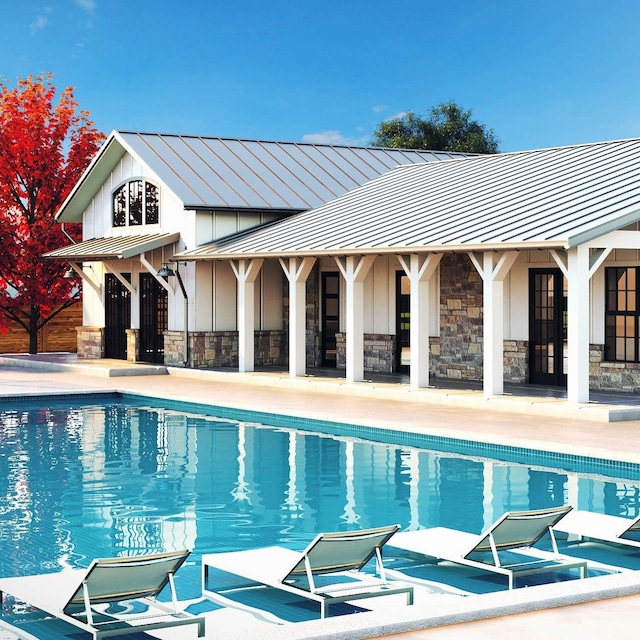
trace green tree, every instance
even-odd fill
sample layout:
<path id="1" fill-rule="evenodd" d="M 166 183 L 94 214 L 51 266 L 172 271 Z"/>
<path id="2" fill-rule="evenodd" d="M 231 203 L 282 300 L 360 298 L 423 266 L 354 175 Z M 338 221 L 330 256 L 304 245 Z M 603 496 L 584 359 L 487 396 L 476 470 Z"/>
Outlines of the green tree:
<path id="1" fill-rule="evenodd" d="M 472 118 L 472 111 L 463 109 L 454 102 L 450 101 L 431 108 L 426 119 L 410 111 L 399 117 L 386 120 L 379 124 L 373 134 L 372 146 L 400 148 L 493 154 L 498 152 L 498 141 L 492 130 Z"/>

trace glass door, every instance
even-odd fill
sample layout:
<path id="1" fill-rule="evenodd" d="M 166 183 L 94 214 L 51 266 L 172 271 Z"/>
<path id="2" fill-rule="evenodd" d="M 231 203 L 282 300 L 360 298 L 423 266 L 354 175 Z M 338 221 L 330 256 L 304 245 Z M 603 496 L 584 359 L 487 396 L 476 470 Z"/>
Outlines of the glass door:
<path id="1" fill-rule="evenodd" d="M 396 274 L 396 371 L 403 373 L 409 373 L 410 357 L 410 281 L 403 271 L 398 271 Z"/>
<path id="2" fill-rule="evenodd" d="M 529 337 L 530 347 L 530 383 L 543 384 L 559 386 L 566 386 L 567 353 L 567 284 L 560 269 L 531 269 L 529 273 L 530 319 L 530 333 Z"/>
<path id="3" fill-rule="evenodd" d="M 336 335 L 339 331 L 339 325 L 340 319 L 339 315 L 340 305 L 339 290 L 340 292 L 340 277 L 338 272 L 322 272 L 321 277 L 322 313 L 321 314 L 321 340 L 322 362 L 323 367 L 337 367 L 337 344 Z"/>

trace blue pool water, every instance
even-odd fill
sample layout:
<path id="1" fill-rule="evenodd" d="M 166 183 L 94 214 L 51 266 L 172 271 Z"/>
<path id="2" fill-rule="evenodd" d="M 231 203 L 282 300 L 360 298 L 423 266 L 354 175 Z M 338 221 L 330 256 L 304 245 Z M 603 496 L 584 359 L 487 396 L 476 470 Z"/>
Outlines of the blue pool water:
<path id="1" fill-rule="evenodd" d="M 84 567 L 94 558 L 184 548 L 193 549 L 190 567 L 176 576 L 182 597 L 196 597 L 200 594 L 199 571 L 201 554 L 279 544 L 302 549 L 319 531 L 344 530 L 398 523 L 404 530 L 441 525 L 478 533 L 505 511 L 571 504 L 579 508 L 633 517 L 639 513 L 640 467 L 634 465 L 448 440 L 251 413 L 107 395 L 88 399 L 45 399 L 42 404 L 15 402 L 0 405 L 0 531 L 3 552 L 0 557 L 0 576 L 11 576 L 53 571 L 65 566 Z"/>

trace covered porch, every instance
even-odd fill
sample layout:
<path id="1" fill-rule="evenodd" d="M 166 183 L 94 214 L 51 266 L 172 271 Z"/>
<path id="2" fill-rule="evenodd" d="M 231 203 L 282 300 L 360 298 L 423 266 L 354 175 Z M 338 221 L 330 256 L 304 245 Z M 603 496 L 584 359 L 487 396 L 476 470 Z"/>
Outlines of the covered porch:
<path id="1" fill-rule="evenodd" d="M 477 320 L 481 327 L 474 346 L 480 351 L 482 392 L 487 400 L 505 393 L 504 349 L 506 308 L 519 317 L 510 324 L 521 340 L 531 341 L 531 319 L 538 310 L 522 290 L 531 287 L 527 275 L 540 265 L 538 255 L 544 256 L 542 265 L 557 271 L 557 281 L 564 281 L 566 305 L 552 310 L 563 322 L 558 331 L 566 331 L 566 340 L 556 345 L 556 366 L 566 377 L 566 403 L 588 404 L 591 396 L 590 379 L 592 345 L 621 370 L 637 368 L 638 355 L 607 353 L 629 338 L 626 333 L 606 335 L 605 310 L 610 305 L 611 290 L 605 289 L 605 266 L 637 269 L 640 246 L 640 178 L 636 141 L 619 142 L 454 160 L 444 163 L 400 167 L 316 209 L 306 211 L 265 228 L 258 228 L 177 254 L 175 259 L 193 261 L 224 261 L 231 265 L 237 284 L 237 322 L 240 372 L 253 372 L 256 284 L 263 263 L 278 261 L 288 281 L 288 349 L 290 378 L 306 375 L 306 311 L 305 284 L 317 261 L 331 262 L 340 274 L 344 290 L 345 381 L 351 383 L 364 381 L 364 327 L 372 308 L 365 310 L 366 287 L 372 268 L 382 260 L 393 261 L 409 281 L 410 351 L 409 386 L 416 390 L 430 387 L 430 315 L 447 304 L 446 296 L 433 297 L 443 279 L 443 262 L 449 256 L 465 256 L 479 280 Z M 394 305 L 388 279 L 386 305 Z M 519 277 L 505 286 L 516 266 Z M 541 314 L 551 313 L 550 307 L 540 304 Z M 384 295 L 385 284 L 373 286 Z M 624 316 L 606 318 L 615 323 Z"/>

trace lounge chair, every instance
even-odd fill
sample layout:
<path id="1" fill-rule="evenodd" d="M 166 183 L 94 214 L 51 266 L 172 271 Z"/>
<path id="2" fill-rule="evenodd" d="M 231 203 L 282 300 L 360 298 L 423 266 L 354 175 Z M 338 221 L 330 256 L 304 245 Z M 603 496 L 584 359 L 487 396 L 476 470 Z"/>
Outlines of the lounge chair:
<path id="1" fill-rule="evenodd" d="M 577 536 L 579 540 L 587 538 L 605 542 L 625 545 L 640 548 L 640 516 L 634 519 L 580 510 L 574 510 L 554 526 L 555 531 Z"/>
<path id="2" fill-rule="evenodd" d="M 522 512 L 506 513 L 484 532 L 479 535 L 442 527 L 403 532 L 396 535 L 389 546 L 413 553 L 501 574 L 508 577 L 509 590 L 515 588 L 515 577 L 578 568 L 582 577 L 586 576 L 587 564 L 585 560 L 569 558 L 559 553 L 552 527 L 572 509 L 569 505 L 564 507 Z M 550 537 L 553 552 L 533 548 L 547 533 Z"/>
<path id="3" fill-rule="evenodd" d="M 304 551 L 300 552 L 277 546 L 241 551 L 203 555 L 203 594 L 216 595 L 216 590 L 209 587 L 210 569 L 215 569 L 238 576 L 253 583 L 285 591 L 319 603 L 322 619 L 328 614 L 328 605 L 373 597 L 405 593 L 407 597 L 407 604 L 413 604 L 413 587 L 405 583 L 387 580 L 382 560 L 382 547 L 400 527 L 395 525 L 367 530 L 319 534 Z M 368 562 L 375 556 L 378 576 L 361 571 Z"/>
<path id="4" fill-rule="evenodd" d="M 150 555 L 94 560 L 87 569 L 68 569 L 61 572 L 20 577 L 0 578 L 0 602 L 8 594 L 51 615 L 83 629 L 92 635 L 95 640 L 135 632 L 181 625 L 198 624 L 198 637 L 205 636 L 204 619 L 178 610 L 173 575 L 190 554 L 189 550 Z M 145 604 L 145 613 L 128 615 L 112 615 L 108 613 L 108 605 L 122 602 Z M 170 587 L 172 600 L 171 604 L 161 603 L 156 598 L 168 583 Z M 107 605 L 104 612 L 96 609 L 100 605 Z"/>

